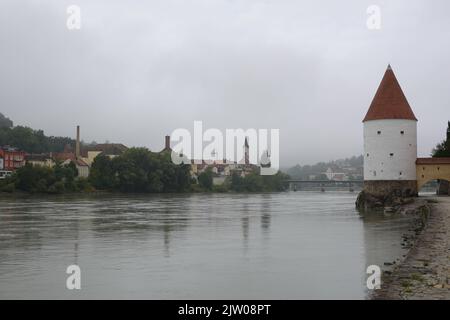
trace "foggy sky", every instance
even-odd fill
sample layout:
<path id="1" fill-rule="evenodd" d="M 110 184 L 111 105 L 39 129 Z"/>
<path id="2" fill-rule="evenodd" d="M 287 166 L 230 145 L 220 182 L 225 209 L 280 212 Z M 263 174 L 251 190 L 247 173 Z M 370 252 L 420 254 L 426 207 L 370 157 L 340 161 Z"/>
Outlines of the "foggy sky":
<path id="1" fill-rule="evenodd" d="M 0 6 L 0 111 L 13 120 L 15 124 L 44 130 L 47 135 L 74 136 L 76 124 L 80 124 L 83 141 L 118 142 L 131 146 L 144 146 L 156 151 L 163 148 L 164 136 L 177 128 L 193 129 L 193 120 L 202 120 L 204 128 L 279 128 L 281 165 L 308 164 L 356 155 L 363 153 L 362 121 L 386 68 L 390 62 L 418 121 L 418 156 L 428 156 L 434 145 L 445 137 L 446 122 L 450 117 L 450 25 L 448 1 L 382 1 L 184 0 L 117 1 L 105 0 L 36 1 L 2 0 Z M 66 28 L 67 7 L 73 4 L 81 7 L 82 30 L 70 31 Z M 366 25 L 368 5 L 377 4 L 381 9 L 381 30 L 369 30 Z"/>

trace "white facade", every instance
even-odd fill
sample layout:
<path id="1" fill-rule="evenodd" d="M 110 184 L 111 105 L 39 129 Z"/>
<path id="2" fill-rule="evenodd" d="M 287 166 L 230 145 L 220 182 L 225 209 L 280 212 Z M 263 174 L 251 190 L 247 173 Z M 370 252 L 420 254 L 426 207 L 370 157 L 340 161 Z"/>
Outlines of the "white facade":
<path id="1" fill-rule="evenodd" d="M 399 119 L 383 119 L 381 120 L 370 120 L 364 122 L 364 180 L 416 180 L 417 137 L 417 121 L 413 120 Z"/>

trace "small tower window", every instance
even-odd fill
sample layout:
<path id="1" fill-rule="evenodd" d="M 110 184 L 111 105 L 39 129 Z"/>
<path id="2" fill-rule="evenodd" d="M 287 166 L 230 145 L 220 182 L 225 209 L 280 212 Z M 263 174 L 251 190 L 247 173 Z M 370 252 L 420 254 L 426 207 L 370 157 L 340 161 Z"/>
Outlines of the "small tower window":
<path id="1" fill-rule="evenodd" d="M 381 133 L 381 131 L 377 131 L 377 134 L 380 135 Z"/>
<path id="2" fill-rule="evenodd" d="M 404 131 L 402 131 L 404 130 L 400 131 L 401 135 L 404 135 Z"/>
<path id="3" fill-rule="evenodd" d="M 374 170 L 373 173 L 374 176 L 376 176 L 376 170 Z"/>
<path id="4" fill-rule="evenodd" d="M 400 171 L 399 173 L 400 177 L 402 175 L 402 171 Z"/>
<path id="5" fill-rule="evenodd" d="M 369 157 L 369 153 L 367 153 L 367 157 Z"/>
<path id="6" fill-rule="evenodd" d="M 394 155 L 394 153 L 390 153 L 390 157 L 393 157 Z"/>

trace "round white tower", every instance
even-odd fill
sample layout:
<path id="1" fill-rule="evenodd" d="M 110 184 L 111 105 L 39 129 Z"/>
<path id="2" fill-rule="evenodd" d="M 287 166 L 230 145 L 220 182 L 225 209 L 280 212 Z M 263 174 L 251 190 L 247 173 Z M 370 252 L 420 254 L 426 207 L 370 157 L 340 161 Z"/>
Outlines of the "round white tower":
<path id="1" fill-rule="evenodd" d="M 417 147 L 417 120 L 390 66 L 388 67 L 373 100 L 363 121 L 364 125 L 364 188 L 367 192 L 377 195 L 386 195 L 394 191 L 403 196 L 411 196 L 417 194 L 416 169 Z"/>

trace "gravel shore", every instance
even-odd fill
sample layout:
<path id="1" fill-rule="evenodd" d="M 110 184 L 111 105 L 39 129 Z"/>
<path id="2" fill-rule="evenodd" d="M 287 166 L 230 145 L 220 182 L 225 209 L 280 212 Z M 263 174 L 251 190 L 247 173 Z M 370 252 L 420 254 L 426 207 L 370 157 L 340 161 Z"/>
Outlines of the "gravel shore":
<path id="1" fill-rule="evenodd" d="M 430 208 L 426 224 L 423 230 L 417 232 L 417 236 L 414 240 L 411 248 L 404 260 L 390 273 L 383 274 L 381 289 L 377 290 L 373 296 L 374 299 L 450 299 L 450 197 L 439 197 L 425 197 L 416 202 L 417 208 L 424 203 Z"/>

